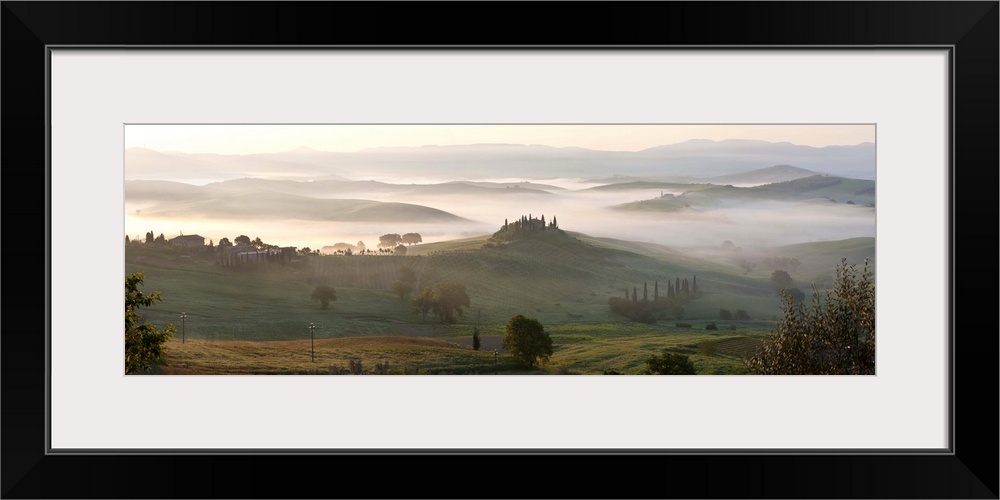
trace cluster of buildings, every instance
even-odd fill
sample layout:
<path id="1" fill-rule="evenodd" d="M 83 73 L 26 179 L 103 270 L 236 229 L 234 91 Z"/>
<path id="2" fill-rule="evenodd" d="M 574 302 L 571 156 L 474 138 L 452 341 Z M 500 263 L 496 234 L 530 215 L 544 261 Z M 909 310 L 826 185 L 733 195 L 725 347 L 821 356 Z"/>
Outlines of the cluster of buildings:
<path id="1" fill-rule="evenodd" d="M 296 254 L 296 247 L 285 247 L 260 249 L 251 245 L 242 244 L 233 246 L 217 247 L 218 261 L 220 265 L 236 267 L 271 262 L 291 262 Z M 181 235 L 167 241 L 168 245 L 172 248 L 180 249 L 201 250 L 205 249 L 205 238 L 199 235 Z"/>

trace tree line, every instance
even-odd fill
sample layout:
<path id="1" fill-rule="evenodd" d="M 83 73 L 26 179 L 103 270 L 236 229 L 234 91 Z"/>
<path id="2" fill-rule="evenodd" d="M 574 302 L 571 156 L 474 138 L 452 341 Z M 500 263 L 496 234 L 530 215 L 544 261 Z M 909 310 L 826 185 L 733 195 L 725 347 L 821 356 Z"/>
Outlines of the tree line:
<path id="1" fill-rule="evenodd" d="M 703 291 L 698 288 L 696 275 L 693 275 L 691 281 L 686 278 L 677 277 L 673 280 L 666 280 L 667 286 L 665 292 L 661 295 L 658 280 L 654 280 L 654 285 L 651 299 L 647 281 L 643 283 L 641 300 L 637 286 L 624 288 L 624 297 L 609 297 L 609 309 L 616 314 L 643 323 L 653 324 L 659 319 L 666 319 L 668 312 L 676 320 L 683 320 L 685 311 L 683 305 L 690 300 L 703 296 Z"/>

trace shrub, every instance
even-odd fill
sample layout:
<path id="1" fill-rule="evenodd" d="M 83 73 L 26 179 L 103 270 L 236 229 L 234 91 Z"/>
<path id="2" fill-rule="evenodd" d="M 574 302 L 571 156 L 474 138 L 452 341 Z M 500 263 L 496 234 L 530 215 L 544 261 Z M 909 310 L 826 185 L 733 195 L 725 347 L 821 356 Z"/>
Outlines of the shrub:
<path id="1" fill-rule="evenodd" d="M 677 305 L 679 306 L 674 306 L 672 310 L 674 319 L 679 320 L 683 320 L 684 318 L 685 312 L 685 308 L 682 306 Z"/>
<path id="2" fill-rule="evenodd" d="M 127 275 L 125 279 L 125 312 L 124 329 L 125 373 L 129 374 L 141 372 L 149 369 L 152 363 L 163 362 L 166 350 L 165 343 L 175 335 L 175 327 L 172 323 L 161 329 L 157 329 L 153 323 L 144 320 L 137 312 L 139 308 L 152 306 L 163 299 L 159 291 L 146 294 L 139 290 L 139 286 L 143 284 L 144 274 L 140 272 Z"/>
<path id="3" fill-rule="evenodd" d="M 708 330 L 718 330 L 718 328 L 715 322 L 710 322 L 706 325 L 705 329 Z"/>
<path id="4" fill-rule="evenodd" d="M 318 285 L 313 291 L 311 295 L 312 300 L 320 302 L 321 306 L 321 309 L 327 309 L 330 302 L 337 300 L 336 292 L 334 288 L 326 285 Z"/>
<path id="5" fill-rule="evenodd" d="M 646 360 L 646 365 L 645 374 L 676 375 L 693 375 L 696 373 L 693 365 L 688 356 L 668 352 L 665 349 L 660 357 L 655 355 Z"/>
<path id="6" fill-rule="evenodd" d="M 719 313 L 722 320 L 729 320 L 733 319 L 733 314 L 729 311 L 725 309 L 720 309 Z"/>
<path id="7" fill-rule="evenodd" d="M 364 371 L 362 361 L 359 359 L 350 359 L 349 362 L 349 372 L 354 375 L 360 375 L 364 374 Z"/>

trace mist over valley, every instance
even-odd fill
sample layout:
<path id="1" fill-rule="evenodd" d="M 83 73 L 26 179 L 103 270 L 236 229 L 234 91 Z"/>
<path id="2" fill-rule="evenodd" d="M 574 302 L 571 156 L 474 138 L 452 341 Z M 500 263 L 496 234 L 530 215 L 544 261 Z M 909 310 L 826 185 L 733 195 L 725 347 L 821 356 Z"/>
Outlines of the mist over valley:
<path id="1" fill-rule="evenodd" d="M 496 357 L 510 353 L 502 342 L 507 320 L 520 313 L 543 323 L 554 339 L 558 373 L 639 373 L 653 346 L 691 355 L 699 373 L 747 373 L 742 360 L 757 348 L 782 314 L 781 291 L 789 291 L 801 299 L 814 288 L 822 293 L 835 287 L 837 264 L 869 264 L 875 270 L 876 196 L 874 144 L 816 147 L 748 140 L 694 140 L 631 152 L 507 144 L 372 148 L 351 153 L 319 151 L 305 147 L 282 153 L 239 155 L 178 153 L 131 147 L 125 151 L 124 210 L 127 272 L 148 272 L 148 283 L 173 301 L 147 313 L 153 321 L 173 321 L 182 310 L 188 316 L 188 343 L 174 348 L 175 365 L 163 373 L 315 373 L 316 366 L 302 357 L 312 334 L 312 357 L 318 348 L 330 374 L 352 372 L 354 359 L 393 363 L 399 373 L 522 373 L 524 366 Z M 315 300 L 322 286 L 337 290 L 334 301 L 320 308 Z M 460 289 L 457 312 L 433 302 Z M 322 325 L 318 332 L 303 330 L 303 322 Z M 205 241 L 189 246 L 181 236 Z"/>

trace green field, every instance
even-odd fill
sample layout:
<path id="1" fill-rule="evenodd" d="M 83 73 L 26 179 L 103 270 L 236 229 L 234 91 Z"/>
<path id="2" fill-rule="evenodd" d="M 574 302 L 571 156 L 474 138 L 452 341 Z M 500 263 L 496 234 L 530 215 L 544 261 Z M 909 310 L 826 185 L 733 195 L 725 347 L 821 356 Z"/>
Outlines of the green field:
<path id="1" fill-rule="evenodd" d="M 188 255 L 178 251 L 139 244 L 126 245 L 125 273 L 144 272 L 143 291 L 161 291 L 164 301 L 139 313 L 160 327 L 174 322 L 178 337 L 169 343 L 167 365 L 156 368 L 156 373 L 331 373 L 345 368 L 355 359 L 369 371 L 388 362 L 386 373 L 428 374 L 529 373 L 515 364 L 501 349 L 495 361 L 492 349 L 499 349 L 506 321 L 516 313 L 540 320 L 554 341 L 554 355 L 535 373 L 596 374 L 612 371 L 628 374 L 640 373 L 647 358 L 665 349 L 690 356 L 699 374 L 745 374 L 741 360 L 771 330 L 781 313 L 779 300 L 763 272 L 745 276 L 736 265 L 704 259 L 664 246 L 595 238 L 554 229 L 500 247 L 482 248 L 488 237 L 412 246 L 407 256 L 303 256 L 290 263 L 271 263 L 249 268 L 219 267 L 211 255 Z M 655 281 L 665 295 L 667 281 L 695 277 L 703 296 L 686 303 L 682 321 L 667 315 L 653 324 L 637 323 L 611 313 L 607 301 L 636 286 L 640 297 L 645 283 L 651 299 Z M 415 270 L 418 287 L 450 282 L 464 283 L 471 303 L 454 324 L 444 324 L 435 316 L 420 317 L 408 297 L 403 299 L 390 290 L 403 264 Z M 324 311 L 309 295 L 319 283 L 334 286 L 338 298 Z M 752 321 L 719 320 L 719 308 L 747 310 Z M 477 352 L 471 348 L 472 328 L 478 325 L 484 346 Z M 310 323 L 314 324 L 316 362 L 310 360 Z M 822 245 L 799 249 L 820 259 Z M 710 321 L 718 325 L 718 330 L 705 330 Z M 182 328 L 180 312 L 188 314 Z M 839 258 L 828 263 L 832 271 Z"/>

